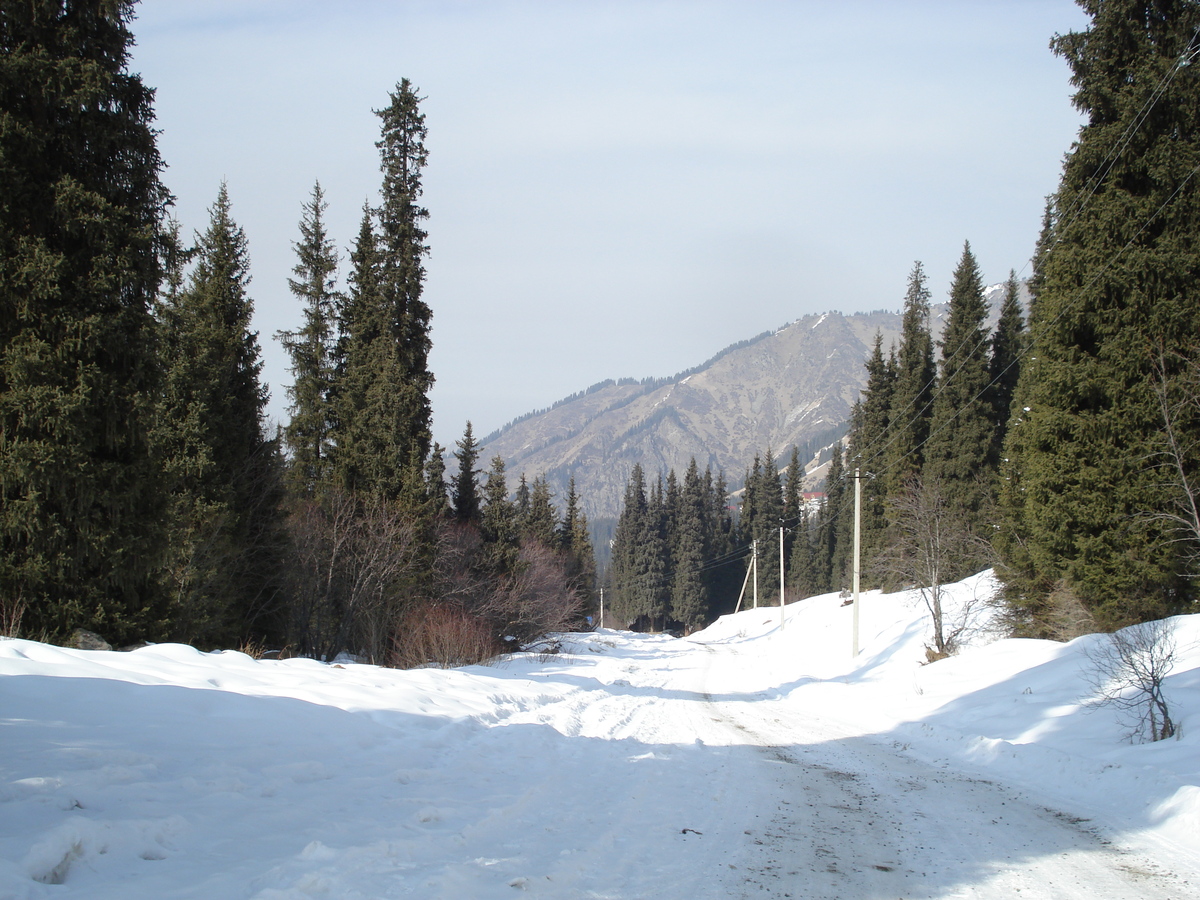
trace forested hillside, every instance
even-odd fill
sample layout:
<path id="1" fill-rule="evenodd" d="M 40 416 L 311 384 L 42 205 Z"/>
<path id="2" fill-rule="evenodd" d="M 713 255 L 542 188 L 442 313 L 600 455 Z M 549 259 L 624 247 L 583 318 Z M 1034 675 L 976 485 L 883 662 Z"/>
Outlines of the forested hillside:
<path id="1" fill-rule="evenodd" d="M 572 475 L 583 494 L 589 519 L 616 519 L 624 485 L 635 463 L 654 476 L 673 468 L 681 472 L 693 456 L 702 467 L 739 471 L 754 451 L 770 442 L 782 448 L 824 437 L 826 444 L 847 419 L 864 381 L 862 364 L 878 331 L 889 345 L 898 337 L 899 316 L 885 312 L 846 316 L 835 312 L 806 316 L 779 329 L 736 344 L 698 368 L 669 378 L 613 381 L 600 384 L 541 413 L 521 419 L 482 441 L 486 453 L 500 455 L 516 470 L 544 474 L 558 492 Z"/>
<path id="2" fill-rule="evenodd" d="M 862 374 L 866 382 L 853 410 L 846 450 L 835 448 L 819 512 L 785 514 L 781 491 L 796 495 L 797 468 L 781 480 L 770 450 L 755 459 L 732 548 L 746 555 L 755 544 L 773 571 L 770 530 L 778 530 L 789 566 L 771 590 L 789 585 L 799 596 L 855 586 L 924 585 L 935 628 L 931 659 L 954 652 L 958 635 L 942 617 L 939 585 L 995 563 L 1004 583 L 1008 625 L 1017 633 L 1063 639 L 1193 610 L 1200 551 L 1200 255 L 1197 243 L 1200 192 L 1200 77 L 1193 63 L 1200 50 L 1200 6 L 1192 2 L 1147 3 L 1084 3 L 1094 17 L 1089 30 L 1055 37 L 1051 47 L 1072 66 L 1076 106 L 1089 117 L 1065 163 L 1060 189 L 1049 199 L 1034 256 L 1029 308 L 1024 310 L 1014 272 L 993 325 L 979 268 L 969 243 L 964 245 L 940 335 L 934 331 L 928 282 L 920 262 L 911 273 L 898 346 L 877 340 Z M 695 562 L 683 552 L 681 508 L 670 501 L 673 475 L 646 492 L 640 470 L 630 481 L 615 545 L 611 587 L 621 618 L 693 622 L 693 610 L 667 589 L 687 571 L 704 574 L 720 557 Z"/>
<path id="3" fill-rule="evenodd" d="M 119 645 L 148 640 L 277 650 L 328 659 L 343 651 L 401 666 L 482 659 L 553 629 L 581 626 L 596 608 L 596 539 L 614 555 L 605 577 L 617 613 L 643 627 L 698 627 L 720 608 L 751 558 L 790 597 L 865 585 L 927 585 L 936 621 L 938 585 L 994 563 L 1004 583 L 1009 626 L 1017 633 L 1063 638 L 1194 609 L 1200 546 L 1200 36 L 1197 0 L 1081 0 L 1091 26 L 1052 38 L 1051 49 L 1068 63 L 1083 124 L 1046 209 L 1041 235 L 1030 235 L 1033 269 L 989 290 L 969 242 L 948 285 L 930 284 L 921 262 L 881 305 L 900 312 L 808 315 L 731 347 L 674 378 L 606 381 L 479 440 L 468 423 L 454 449 L 433 442 L 430 355 L 434 312 L 424 290 L 430 249 L 423 181 L 429 154 L 424 98 L 408 78 L 378 93 L 378 191 L 364 203 L 356 235 L 331 235 L 322 185 L 294 200 L 299 220 L 290 290 L 301 325 L 276 334 L 292 364 L 287 422 L 270 428 L 250 266 L 253 244 L 229 184 L 216 183 L 207 222 L 176 222 L 154 120 L 154 90 L 129 69 L 134 0 L 0 1 L 0 631 L 63 642 L 86 628 Z M 804 464 L 820 449 L 829 457 L 822 497 L 806 496 Z M 932 653 L 952 653 L 956 635 L 938 625 Z"/>
<path id="4" fill-rule="evenodd" d="M 301 328 L 276 335 L 291 359 L 289 421 L 279 432 L 267 427 L 259 334 L 253 328 L 249 238 L 235 218 L 236 203 L 225 184 L 216 185 L 208 223 L 190 238 L 171 212 L 153 125 L 153 90 L 128 70 L 132 0 L 31 4 L 4 0 L 0 5 L 0 576 L 0 630 L 43 640 L 124 644 L 162 640 L 332 658 L 345 650 L 375 662 L 400 665 L 478 661 L 553 629 L 578 625 L 590 600 L 594 569 L 585 520 L 573 496 L 556 508 L 540 488 L 513 503 L 501 461 L 493 464 L 484 486 L 468 464 L 451 508 L 441 449 L 431 443 L 431 310 L 424 298 L 427 211 L 422 205 L 427 129 L 417 86 L 402 78 L 378 110 L 381 182 L 376 203 L 365 204 L 343 277 L 338 241 L 325 227 L 326 198 L 318 182 L 301 210 L 291 290 L 303 317 Z"/>

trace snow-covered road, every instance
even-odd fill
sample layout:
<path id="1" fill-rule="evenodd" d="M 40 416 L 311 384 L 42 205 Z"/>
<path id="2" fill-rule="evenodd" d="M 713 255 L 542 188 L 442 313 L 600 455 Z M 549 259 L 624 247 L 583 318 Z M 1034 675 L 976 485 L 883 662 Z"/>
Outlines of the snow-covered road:
<path id="1" fill-rule="evenodd" d="M 1172 686 L 1186 737 L 1168 746 L 1129 747 L 1105 712 L 1078 718 L 1075 647 L 1005 641 L 932 666 L 920 667 L 921 617 L 896 601 L 865 617 L 864 656 L 852 662 L 842 648 L 846 613 L 835 597 L 792 608 L 786 634 L 765 611 L 744 613 L 688 640 L 610 632 L 564 637 L 561 654 L 453 671 L 399 671 L 298 660 L 267 662 L 167 644 L 124 654 L 68 651 L 19 640 L 0 645 L 0 898 L 254 898 L 512 898 L 523 894 L 567 898 L 1187 898 L 1199 896 L 1196 753 L 1191 724 L 1200 724 L 1200 660 L 1187 656 Z M 1181 618 L 1180 634 L 1195 636 L 1200 624 Z"/>
<path id="2" fill-rule="evenodd" d="M 1182 879 L 1148 859 L 1120 849 L 1078 817 L 1048 808 L 1043 802 L 992 781 L 913 758 L 904 743 L 861 734 L 829 719 L 827 712 L 796 705 L 727 699 L 710 702 L 714 723 L 732 734 L 731 740 L 755 749 L 772 790 L 764 793 L 773 816 L 754 838 L 759 851 L 747 859 L 740 887 L 729 881 L 725 896 L 830 898 L 970 897 L 975 898 L 1178 898 L 1196 896 L 1186 877 Z M 713 671 L 740 666 L 739 653 L 727 651 L 711 659 Z M 729 678 L 713 677 L 715 684 L 728 683 Z"/>

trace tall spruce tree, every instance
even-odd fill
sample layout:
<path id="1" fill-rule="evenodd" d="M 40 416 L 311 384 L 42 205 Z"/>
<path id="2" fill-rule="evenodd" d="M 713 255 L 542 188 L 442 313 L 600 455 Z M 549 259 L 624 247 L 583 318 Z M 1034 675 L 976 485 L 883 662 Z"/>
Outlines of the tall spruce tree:
<path id="1" fill-rule="evenodd" d="M 567 556 L 567 572 L 570 583 L 583 597 L 587 608 L 592 608 L 597 572 L 595 554 L 589 532 L 587 518 L 581 507 L 573 475 L 568 482 L 566 505 L 560 531 L 560 544 Z"/>
<path id="2" fill-rule="evenodd" d="M 523 539 L 530 540 L 552 549 L 559 549 L 558 539 L 560 523 L 557 512 L 553 504 L 553 494 L 544 475 L 539 475 L 534 478 L 528 492 L 528 505 L 524 515 L 521 519 L 521 530 Z"/>
<path id="3" fill-rule="evenodd" d="M 478 476 L 481 472 L 476 467 L 479 455 L 479 446 L 474 437 L 472 423 L 468 420 L 465 427 L 463 438 L 456 442 L 457 449 L 454 454 L 458 464 L 458 472 L 454 479 L 452 492 L 455 515 L 460 522 L 478 522 L 481 517 L 481 503 L 478 484 Z"/>
<path id="4" fill-rule="evenodd" d="M 670 519 L 663 479 L 660 475 L 651 488 L 648 498 L 647 511 L 635 556 L 640 577 L 639 584 L 639 604 L 648 620 L 649 630 L 661 630 L 671 614 L 670 597 L 670 545 L 667 532 Z"/>
<path id="5" fill-rule="evenodd" d="M 978 266 L 969 244 L 965 243 L 951 286 L 948 319 L 940 342 L 941 354 L 937 392 L 934 402 L 922 476 L 925 483 L 938 483 L 948 507 L 981 533 L 992 524 L 986 519 L 995 479 L 990 463 L 995 429 L 992 409 L 989 404 L 989 337 L 986 324 L 988 310 Z"/>
<path id="6" fill-rule="evenodd" d="M 384 474 L 376 471 L 376 463 L 382 456 L 386 465 L 385 428 L 377 427 L 368 407 L 374 387 L 388 368 L 387 344 L 382 338 L 384 327 L 379 286 L 380 255 L 371 210 L 364 206 L 358 234 L 351 252 L 347 291 L 337 309 L 338 338 L 335 346 L 333 398 L 333 472 L 336 486 L 349 493 L 369 490 Z"/>
<path id="7" fill-rule="evenodd" d="M 672 616 L 690 631 L 706 623 L 709 615 L 708 585 L 701 570 L 709 554 L 708 517 L 707 513 L 708 497 L 694 456 L 689 462 L 680 496 L 673 537 L 673 557 L 674 571 L 671 588 Z"/>
<path id="8" fill-rule="evenodd" d="M 1089 0 L 1080 4 L 1093 17 L 1088 29 L 1055 37 L 1051 48 L 1071 66 L 1075 105 L 1087 119 L 1068 158 L 1053 206 L 1052 237 L 1041 256 L 1030 328 L 1033 345 L 1018 384 L 1019 414 L 1010 427 L 1003 527 L 998 539 L 1009 598 L 1035 633 L 1044 629 L 1051 612 L 1048 594 L 1069 592 L 1106 628 L 1185 609 L 1195 594 L 1181 552 L 1158 513 L 1168 509 L 1171 491 L 1166 471 L 1154 465 L 1162 424 L 1154 395 L 1156 358 L 1194 353 L 1200 328 L 1200 306 L 1195 301 L 1200 260 L 1200 185 L 1194 175 L 1200 163 L 1200 72 L 1194 62 L 1200 28 L 1200 4 L 1190 0 Z"/>
<path id="9" fill-rule="evenodd" d="M 853 513 L 848 496 L 849 483 L 845 467 L 843 446 L 840 441 L 834 445 L 832 458 L 825 482 L 825 496 L 816 527 L 813 552 L 814 557 L 811 569 L 814 582 L 814 592 L 822 592 L 842 589 L 845 583 L 848 562 L 851 550 L 846 539 Z"/>
<path id="10" fill-rule="evenodd" d="M 446 479 L 446 471 L 445 460 L 446 449 L 435 441 L 425 465 L 426 492 L 432 515 L 434 519 L 449 519 L 453 512 L 451 507 Z"/>
<path id="11" fill-rule="evenodd" d="M 815 536 L 811 517 L 806 507 L 801 508 L 798 524 L 793 528 L 793 538 L 788 560 L 787 577 L 787 584 L 789 596 L 800 599 L 819 593 L 828 587 L 817 570 L 818 566 L 817 555 L 814 540 Z"/>
<path id="12" fill-rule="evenodd" d="M 22 631 L 59 639 L 80 626 L 101 632 L 114 642 L 164 635 L 155 577 L 163 543 L 163 493 L 146 441 L 156 375 L 151 308 L 161 276 L 155 241 L 169 196 L 160 181 L 161 164 L 153 128 L 152 90 L 128 70 L 133 2 L 28 3 L 5 0 L 0 8 L 0 328 L 0 611 L 10 622 L 23 606 Z"/>
<path id="13" fill-rule="evenodd" d="M 427 129 L 415 87 L 404 78 L 391 93 L 389 106 L 375 112 L 382 121 L 379 147 L 383 174 L 382 201 L 378 214 L 381 258 L 380 295 L 389 317 L 389 336 L 394 343 L 402 368 L 403 384 L 397 401 L 395 441 L 402 447 L 400 455 L 425 459 L 431 439 L 431 408 L 428 396 L 434 381 L 429 366 L 431 310 L 422 298 L 425 273 L 423 261 L 428 252 L 423 224 L 430 214 L 419 203 L 423 191 L 422 178 L 428 155 L 425 143 Z"/>
<path id="14" fill-rule="evenodd" d="M 519 478 L 518 486 L 514 498 L 515 511 L 519 521 L 523 526 L 529 515 L 531 503 L 530 490 L 526 475 L 522 473 Z"/>
<path id="15" fill-rule="evenodd" d="M 802 503 L 804 469 L 800 459 L 798 446 L 793 445 L 783 482 L 783 509 L 782 514 L 789 527 L 799 520 Z"/>
<path id="16" fill-rule="evenodd" d="M 1020 285 L 1014 272 L 1010 272 L 996 330 L 992 339 L 988 373 L 989 381 L 987 398 L 992 422 L 992 439 L 987 468 L 998 471 L 1019 376 L 1025 338 L 1024 317 L 1020 300 Z"/>
<path id="17" fill-rule="evenodd" d="M 711 467 L 706 467 L 704 480 L 708 501 L 707 517 L 709 538 L 709 560 L 724 560 L 723 564 L 709 567 L 706 572 L 710 607 L 714 613 L 733 610 L 743 578 L 744 572 L 737 564 L 738 537 L 729 503 L 727 480 L 724 472 L 720 469 L 714 479 Z"/>
<path id="18" fill-rule="evenodd" d="M 277 334 L 290 358 L 293 383 L 288 389 L 290 403 L 290 419 L 284 430 L 284 439 L 289 457 L 287 482 L 295 496 L 314 496 L 333 483 L 331 470 L 336 311 L 339 300 L 336 287 L 338 260 L 336 247 L 326 231 L 324 213 L 328 207 L 318 181 L 314 186 L 311 198 L 303 207 L 300 226 L 301 239 L 294 244 L 298 260 L 288 281 L 291 292 L 302 304 L 303 324 L 298 330 Z"/>
<path id="19" fill-rule="evenodd" d="M 768 594 L 777 597 L 781 588 L 780 575 L 784 570 L 781 566 L 780 530 L 783 525 L 783 491 L 779 471 L 775 461 L 772 446 L 767 446 L 760 487 L 760 515 L 757 534 L 760 542 L 760 572 L 767 574 L 766 583 L 772 586 Z"/>
<path id="20" fill-rule="evenodd" d="M 906 482 L 921 472 L 924 461 L 924 445 L 928 437 L 936 370 L 930 324 L 930 295 L 922 262 L 916 261 L 910 274 L 902 316 L 901 340 L 898 352 L 891 408 L 892 432 L 886 449 L 884 489 L 888 496 L 898 495 L 904 490 Z"/>
<path id="21" fill-rule="evenodd" d="M 747 480 L 742 527 L 745 534 L 758 543 L 759 601 L 767 597 L 777 597 L 779 586 L 780 560 L 779 532 L 783 513 L 783 498 L 781 481 L 773 459 L 773 450 L 768 445 L 763 458 L 756 453 Z"/>
<path id="22" fill-rule="evenodd" d="M 350 291 L 339 313 L 338 381 L 335 474 L 340 485 L 348 490 L 411 503 L 431 443 L 431 410 L 428 395 L 434 380 L 428 368 L 431 311 L 422 298 L 427 237 L 422 224 L 429 214 L 419 203 L 422 192 L 422 171 L 427 161 L 425 122 L 415 90 L 405 78 L 390 95 L 391 104 L 376 112 L 381 120 L 382 203 L 377 211 L 366 207 L 351 260 Z"/>
<path id="23" fill-rule="evenodd" d="M 198 235 L 197 260 L 186 289 L 163 307 L 162 323 L 165 381 L 154 434 L 171 490 L 171 544 L 168 568 L 174 636 L 207 645 L 230 645 L 270 629 L 280 586 L 282 489 L 278 446 L 264 434 L 267 392 L 260 380 L 262 365 L 257 335 L 251 328 L 253 304 L 246 290 L 250 279 L 248 249 L 244 232 L 232 219 L 227 187 L 222 184 L 205 233 Z"/>
<path id="24" fill-rule="evenodd" d="M 610 607 L 613 619 L 619 626 L 629 626 L 643 613 L 639 588 L 641 573 L 637 556 L 638 544 L 646 527 L 645 522 L 648 516 L 648 503 L 645 489 L 643 469 L 639 463 L 634 465 L 626 484 L 621 511 L 614 532 L 606 581 L 610 590 Z"/>
<path id="25" fill-rule="evenodd" d="M 882 354 L 882 335 L 877 332 L 871 356 L 866 365 L 868 375 L 867 384 L 853 409 L 849 434 L 849 468 L 859 470 L 863 481 L 860 533 L 863 572 L 871 571 L 871 561 L 884 546 L 888 524 L 886 504 L 886 478 L 882 477 L 887 442 L 892 435 L 892 408 L 896 377 L 894 366 Z"/>
<path id="26" fill-rule="evenodd" d="M 484 486 L 481 519 L 481 529 L 485 547 L 485 562 L 493 575 L 505 575 L 512 572 L 517 562 L 519 546 L 519 535 L 516 511 L 508 496 L 505 461 L 497 454 L 492 460 Z"/>

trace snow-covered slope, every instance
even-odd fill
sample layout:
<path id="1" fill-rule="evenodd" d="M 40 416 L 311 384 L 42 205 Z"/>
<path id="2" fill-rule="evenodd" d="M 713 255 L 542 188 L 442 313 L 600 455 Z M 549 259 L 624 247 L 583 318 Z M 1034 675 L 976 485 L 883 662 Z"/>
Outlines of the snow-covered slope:
<path id="1" fill-rule="evenodd" d="M 870 593 L 863 597 L 859 657 L 851 658 L 851 611 L 834 594 L 791 604 L 782 631 L 778 609 L 745 610 L 686 640 L 606 631 L 562 638 L 562 653 L 452 671 L 400 671 L 298 660 L 272 662 L 163 644 L 127 653 L 72 651 L 24 641 L 0 641 L 0 898 L 220 898 L 549 897 L 1012 897 L 1189 897 L 1200 893 L 1200 619 L 1174 619 L 1181 658 L 1167 683 L 1182 737 L 1157 744 L 1132 745 L 1112 708 L 1087 709 L 1084 650 L 1097 636 L 1067 644 L 983 639 L 956 658 L 921 666 L 927 627 L 913 595 Z M 958 602 L 990 593 L 986 573 L 954 587 Z"/>

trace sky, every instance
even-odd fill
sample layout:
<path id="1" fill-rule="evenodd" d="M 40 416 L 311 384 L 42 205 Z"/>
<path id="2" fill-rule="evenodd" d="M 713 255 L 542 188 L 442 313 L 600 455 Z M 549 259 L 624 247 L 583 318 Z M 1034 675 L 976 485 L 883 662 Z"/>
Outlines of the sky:
<path id="1" fill-rule="evenodd" d="M 253 299 L 273 420 L 287 421 L 288 360 L 274 334 L 300 326 L 301 306 L 288 289 L 302 207 L 318 180 L 327 198 L 329 232 L 341 250 L 343 276 L 364 203 L 377 203 L 380 182 L 377 115 L 402 77 L 418 87 L 428 130 L 423 202 L 430 212 L 425 299 L 433 310 L 434 438 L 451 447 L 470 419 L 477 437 L 607 378 L 666 376 L 699 364 L 728 345 L 818 311 L 899 310 L 913 262 L 923 261 L 935 300 L 943 299 L 967 240 L 989 284 L 1027 270 L 1045 202 L 1082 120 L 1070 104 L 1069 67 L 1047 49 L 1052 35 L 1084 27 L 1088 19 L 1071 0 L 855 0 L 835 4 L 805 0 L 617 0 L 568 2 L 551 0 L 142 0 L 132 27 L 137 42 L 130 66 L 154 89 L 164 176 L 185 234 L 203 229 L 222 180 L 250 246 Z"/>

